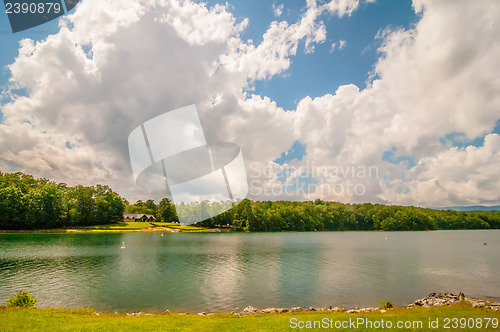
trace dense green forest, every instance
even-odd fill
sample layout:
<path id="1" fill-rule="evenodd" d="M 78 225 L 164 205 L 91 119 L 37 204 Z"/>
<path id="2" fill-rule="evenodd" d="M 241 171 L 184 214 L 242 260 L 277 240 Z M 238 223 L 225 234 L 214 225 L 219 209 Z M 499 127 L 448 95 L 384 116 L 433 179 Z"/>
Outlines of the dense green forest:
<path id="1" fill-rule="evenodd" d="M 319 200 L 304 202 L 276 201 L 252 201 L 245 199 L 228 211 L 199 223 L 201 226 L 210 227 L 230 226 L 239 230 L 256 231 L 316 231 L 378 230 L 393 231 L 456 229 L 500 229 L 500 211 L 475 211 L 461 212 L 450 210 L 439 210 L 423 208 L 367 204 L 344 204 Z M 37 229 L 93 225 L 120 222 L 124 212 L 154 214 L 159 222 L 178 222 L 176 211 L 172 203 L 166 198 L 157 204 L 152 200 L 138 201 L 132 206 L 108 187 L 100 185 L 89 187 L 80 186 L 70 187 L 65 184 L 58 184 L 45 179 L 36 179 L 31 176 L 20 173 L 0 173 L 0 229 Z M 219 211 L 228 203 L 214 203 L 203 202 L 196 204 L 178 206 L 199 220 L 201 216 Z"/>
<path id="2" fill-rule="evenodd" d="M 208 227 L 228 224 L 240 229 L 252 231 L 324 231 L 371 230 L 398 231 L 421 230 L 456 229 L 500 229 L 500 211 L 481 211 L 459 212 L 451 210 L 440 210 L 411 207 L 364 204 L 344 204 L 317 200 L 313 202 L 267 201 L 252 202 L 246 199 L 232 209 L 214 218 L 203 221 L 201 225 Z"/>
<path id="3" fill-rule="evenodd" d="M 57 183 L 44 179 L 36 179 L 29 175 L 21 173 L 0 173 L 0 229 L 10 230 L 17 229 L 46 229 L 71 226 L 81 226 L 114 223 L 122 220 L 125 205 L 124 200 L 107 186 L 99 185 L 89 187 L 81 186 L 70 187 L 63 183 Z"/>

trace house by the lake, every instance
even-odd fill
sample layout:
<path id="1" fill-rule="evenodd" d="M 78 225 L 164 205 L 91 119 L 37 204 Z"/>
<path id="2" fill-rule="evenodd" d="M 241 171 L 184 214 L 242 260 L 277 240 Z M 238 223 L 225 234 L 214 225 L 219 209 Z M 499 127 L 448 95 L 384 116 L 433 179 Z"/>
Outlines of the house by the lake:
<path id="1" fill-rule="evenodd" d="M 130 214 L 128 213 L 123 215 L 123 222 L 154 222 L 157 220 L 156 219 L 153 215 L 143 214 Z"/>

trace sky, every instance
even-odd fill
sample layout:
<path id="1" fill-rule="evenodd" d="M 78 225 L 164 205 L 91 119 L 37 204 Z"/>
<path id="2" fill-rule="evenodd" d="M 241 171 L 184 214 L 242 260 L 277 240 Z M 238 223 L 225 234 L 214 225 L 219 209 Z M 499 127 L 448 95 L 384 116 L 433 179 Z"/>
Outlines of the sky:
<path id="1" fill-rule="evenodd" d="M 19 33 L 11 33 L 7 15 L 0 13 L 0 171 L 7 172 L 21 171 L 71 185 L 107 184 L 130 200 L 151 198 L 151 191 L 134 183 L 126 139 L 135 127 L 156 116 L 187 105 L 196 105 L 207 142 L 233 142 L 242 149 L 251 200 L 312 200 L 317 198 L 348 203 L 365 202 L 435 207 L 500 204 L 500 68 L 500 22 L 500 3 L 495 0 L 476 2 L 464 0 L 400 0 L 267 1 L 83 0 L 67 16 Z"/>

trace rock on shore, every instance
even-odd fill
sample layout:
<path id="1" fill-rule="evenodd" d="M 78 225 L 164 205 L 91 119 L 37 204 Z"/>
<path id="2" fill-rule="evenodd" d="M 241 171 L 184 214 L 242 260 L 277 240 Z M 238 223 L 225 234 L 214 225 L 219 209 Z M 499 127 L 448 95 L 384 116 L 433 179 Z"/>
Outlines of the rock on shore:
<path id="1" fill-rule="evenodd" d="M 500 310 L 500 303 L 496 302 L 481 300 L 465 297 L 462 292 L 460 295 L 455 295 L 451 293 L 431 293 L 426 298 L 419 299 L 412 303 L 407 306 L 407 308 L 420 307 L 428 308 L 435 306 L 449 305 L 459 301 L 465 301 L 469 303 L 474 307 L 482 307 L 498 311 Z"/>
<path id="2" fill-rule="evenodd" d="M 417 300 L 407 305 L 406 308 L 409 309 L 419 307 L 428 308 L 438 306 L 450 305 L 456 302 L 463 301 L 470 303 L 475 308 L 484 308 L 497 311 L 500 311 L 500 303 L 491 301 L 465 297 L 463 293 L 456 295 L 449 293 L 432 293 L 425 297 Z M 243 315 L 266 313 L 281 313 L 303 311 L 327 311 L 353 313 L 365 313 L 375 311 L 386 314 L 387 310 L 378 307 L 374 307 L 347 309 L 336 307 L 313 307 L 303 308 L 299 307 L 285 308 L 275 308 L 273 307 L 260 310 L 250 305 L 246 307 L 240 312 L 235 312 L 231 311 L 231 313 L 238 316 Z M 126 316 L 134 316 L 151 315 L 143 312 L 137 312 L 135 313 L 127 313 Z M 211 315 L 214 313 L 201 312 L 197 314 L 202 316 Z M 165 310 L 165 313 L 169 313 L 169 310 Z M 179 313 L 183 315 L 187 313 Z"/>
<path id="3" fill-rule="evenodd" d="M 405 307 L 409 309 L 416 307 L 420 307 L 429 308 L 435 306 L 451 305 L 452 304 L 459 301 L 465 301 L 469 303 L 474 307 L 481 308 L 485 308 L 500 311 L 500 303 L 464 297 L 463 293 L 456 295 L 450 293 L 431 293 L 426 297 L 419 299 Z M 239 313 L 234 313 L 237 315 L 242 315 L 262 313 L 276 313 L 302 311 L 335 311 L 333 312 L 343 311 L 347 313 L 363 313 L 380 310 L 384 314 L 386 310 L 374 307 L 362 308 L 356 308 L 348 310 L 337 307 L 331 307 L 327 308 L 321 307 L 310 307 L 306 309 L 303 309 L 299 307 L 294 307 L 290 309 L 284 308 L 268 308 L 260 310 L 252 306 L 248 306 Z"/>

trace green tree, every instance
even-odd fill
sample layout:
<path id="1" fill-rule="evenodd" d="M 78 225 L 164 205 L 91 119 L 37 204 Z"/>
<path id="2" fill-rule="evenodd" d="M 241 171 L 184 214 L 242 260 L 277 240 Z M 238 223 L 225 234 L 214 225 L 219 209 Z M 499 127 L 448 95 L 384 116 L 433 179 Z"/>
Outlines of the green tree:
<path id="1" fill-rule="evenodd" d="M 0 188 L 0 226 L 4 229 L 29 229 L 31 225 L 27 217 L 28 207 L 28 203 L 20 188 L 14 185 L 4 187 Z"/>
<path id="2" fill-rule="evenodd" d="M 159 221 L 164 222 L 179 222 L 175 208 L 175 207 L 168 198 L 163 198 L 157 206 L 155 216 Z"/>
<path id="3" fill-rule="evenodd" d="M 154 211 L 156 210 L 156 206 L 154 202 L 154 200 L 150 199 L 148 200 L 147 200 L 145 204 L 146 208 L 151 210 Z"/>

